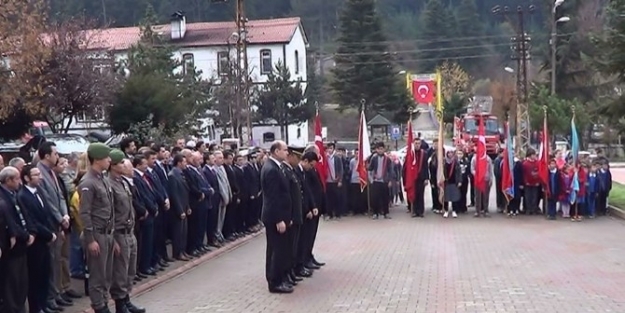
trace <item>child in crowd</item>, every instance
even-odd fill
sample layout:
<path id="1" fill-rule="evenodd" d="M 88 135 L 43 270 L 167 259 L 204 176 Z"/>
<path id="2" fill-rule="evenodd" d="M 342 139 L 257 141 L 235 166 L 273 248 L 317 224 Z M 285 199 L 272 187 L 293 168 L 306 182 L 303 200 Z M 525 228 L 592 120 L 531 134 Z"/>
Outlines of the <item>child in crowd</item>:
<path id="1" fill-rule="evenodd" d="M 571 184 L 573 176 L 572 166 L 569 164 L 565 164 L 563 168 L 560 172 L 560 182 L 561 186 L 559 194 L 559 200 L 562 212 L 562 218 L 570 218 L 570 212 L 571 204 L 570 202 Z"/>
<path id="2" fill-rule="evenodd" d="M 597 176 L 597 164 L 592 164 L 589 171 L 585 185 L 586 185 L 586 201 L 585 212 L 588 218 L 594 218 L 596 213 L 596 203 L 598 187 Z"/>
<path id="3" fill-rule="evenodd" d="M 555 220 L 557 212 L 557 203 L 560 197 L 560 190 L 561 182 L 560 172 L 557 167 L 556 159 L 551 159 L 549 163 L 549 184 L 548 193 L 546 190 L 547 206 L 547 218 L 551 220 Z"/>
<path id="4" fill-rule="evenodd" d="M 574 165 L 577 171 L 577 175 L 579 184 L 579 190 L 575 198 L 575 203 L 571 204 L 572 205 L 573 213 L 572 220 L 577 221 L 581 221 L 581 215 L 583 214 L 586 200 L 586 195 L 587 191 L 586 188 L 587 174 L 588 172 L 586 163 L 579 163 Z M 572 175 L 574 175 L 574 169 Z"/>

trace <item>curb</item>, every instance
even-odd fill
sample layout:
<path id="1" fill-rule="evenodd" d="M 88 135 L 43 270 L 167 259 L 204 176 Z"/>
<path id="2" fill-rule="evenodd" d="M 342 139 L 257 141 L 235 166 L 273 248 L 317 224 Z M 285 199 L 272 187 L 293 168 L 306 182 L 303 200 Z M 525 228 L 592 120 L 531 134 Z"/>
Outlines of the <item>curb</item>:
<path id="1" fill-rule="evenodd" d="M 198 266 L 210 260 L 218 257 L 237 248 L 238 248 L 264 233 L 264 228 L 263 230 L 247 236 L 236 241 L 228 244 L 218 249 L 208 253 L 196 259 L 194 259 L 179 267 L 153 279 L 145 283 L 136 286 L 131 293 L 131 297 L 136 297 L 146 293 L 169 281 L 181 276 Z M 94 313 L 92 307 L 79 312 L 86 313 Z M 109 307 L 114 306 L 114 301 L 109 299 Z"/>
<path id="2" fill-rule="evenodd" d="M 615 207 L 611 205 L 608 205 L 608 212 L 610 216 L 613 216 L 620 219 L 625 220 L 625 210 Z"/>

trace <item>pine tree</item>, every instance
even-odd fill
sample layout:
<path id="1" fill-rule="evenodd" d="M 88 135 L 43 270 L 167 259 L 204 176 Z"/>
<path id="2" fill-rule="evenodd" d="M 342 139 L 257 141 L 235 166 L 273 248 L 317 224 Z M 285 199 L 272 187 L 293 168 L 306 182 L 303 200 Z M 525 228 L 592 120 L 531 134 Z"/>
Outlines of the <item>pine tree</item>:
<path id="1" fill-rule="evenodd" d="M 426 5 L 421 17 L 422 27 L 422 31 L 421 40 L 419 46 L 419 68 L 420 72 L 433 72 L 439 64 L 442 64 L 446 59 L 454 57 L 455 52 L 453 51 L 454 45 L 452 38 L 456 38 L 456 30 L 453 16 L 440 0 L 429 0 Z"/>
<path id="2" fill-rule="evenodd" d="M 332 87 L 341 109 L 354 108 L 361 108 L 361 98 L 365 100 L 367 114 L 381 111 L 399 111 L 403 104 L 396 101 L 398 97 L 396 86 L 400 78 L 393 66 L 391 54 L 387 51 L 386 38 L 382 32 L 380 20 L 376 12 L 374 0 L 347 0 L 340 17 L 340 35 L 337 41 L 338 47 L 335 57 L 336 66 L 333 71 L 334 77 Z"/>
<path id="3" fill-rule="evenodd" d="M 459 38 L 457 42 L 458 51 L 456 55 L 457 61 L 463 68 L 471 73 L 478 71 L 483 63 L 481 58 L 477 58 L 474 56 L 485 55 L 484 39 L 479 37 L 484 37 L 484 29 L 477 10 L 475 0 L 462 0 L 455 13 L 458 33 Z M 469 56 L 464 60 L 461 58 Z"/>

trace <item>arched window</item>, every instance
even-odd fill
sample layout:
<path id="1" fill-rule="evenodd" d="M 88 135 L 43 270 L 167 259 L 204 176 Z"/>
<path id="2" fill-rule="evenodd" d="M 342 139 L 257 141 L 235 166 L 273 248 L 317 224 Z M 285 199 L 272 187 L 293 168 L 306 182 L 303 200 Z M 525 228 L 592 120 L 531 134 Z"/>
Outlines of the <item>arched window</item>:
<path id="1" fill-rule="evenodd" d="M 299 62 L 299 54 L 297 50 L 296 50 L 294 54 L 295 56 L 295 74 L 299 74 L 300 69 Z"/>
<path id="2" fill-rule="evenodd" d="M 182 55 L 183 63 L 183 74 L 186 75 L 194 72 L 195 67 L 194 62 L 194 55 L 191 53 L 186 53 Z"/>
<path id="3" fill-rule="evenodd" d="M 272 72 L 273 68 L 272 57 L 271 50 L 267 49 L 264 49 L 260 51 L 260 56 L 261 62 L 260 66 L 261 74 L 269 74 Z"/>

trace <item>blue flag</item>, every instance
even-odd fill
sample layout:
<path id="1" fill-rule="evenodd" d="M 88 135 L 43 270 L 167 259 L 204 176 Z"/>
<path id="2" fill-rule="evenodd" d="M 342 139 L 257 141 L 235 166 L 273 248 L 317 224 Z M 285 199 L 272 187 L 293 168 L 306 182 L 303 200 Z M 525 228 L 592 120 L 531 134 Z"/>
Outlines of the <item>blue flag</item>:
<path id="1" fill-rule="evenodd" d="M 573 177 L 571 181 L 571 192 L 569 198 L 570 203 L 573 204 L 577 201 L 577 194 L 580 190 L 578 173 L 577 169 L 579 152 L 580 147 L 578 134 L 575 123 L 575 116 L 572 117 L 571 124 L 571 152 L 573 164 L 574 168 L 575 168 Z"/>

